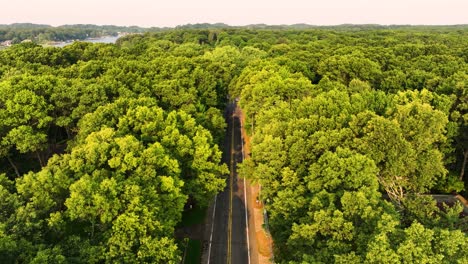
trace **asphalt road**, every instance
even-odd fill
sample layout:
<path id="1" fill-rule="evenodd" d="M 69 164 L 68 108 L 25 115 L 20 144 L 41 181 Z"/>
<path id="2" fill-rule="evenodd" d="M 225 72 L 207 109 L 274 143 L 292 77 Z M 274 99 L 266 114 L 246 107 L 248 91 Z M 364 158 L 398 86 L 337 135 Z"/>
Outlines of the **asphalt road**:
<path id="1" fill-rule="evenodd" d="M 212 222 L 212 240 L 208 263 L 219 264 L 224 263 L 231 264 L 245 264 L 249 263 L 248 258 L 245 207 L 243 181 L 238 179 L 236 171 L 237 163 L 242 161 L 242 151 L 241 140 L 240 121 L 238 117 L 234 116 L 234 112 L 236 107 L 235 103 L 232 103 L 227 106 L 225 113 L 226 119 L 228 126 L 224 145 L 223 160 L 232 171 L 227 179 L 227 185 L 225 190 L 217 196 L 214 211 L 214 218 Z"/>

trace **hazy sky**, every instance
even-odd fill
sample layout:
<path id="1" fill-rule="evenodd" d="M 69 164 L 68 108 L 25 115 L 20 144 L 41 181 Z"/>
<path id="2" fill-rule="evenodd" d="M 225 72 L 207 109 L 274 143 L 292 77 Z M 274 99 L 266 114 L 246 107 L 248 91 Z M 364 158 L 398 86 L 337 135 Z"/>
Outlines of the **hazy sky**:
<path id="1" fill-rule="evenodd" d="M 28 22 L 55 25 L 84 23 L 91 24 L 102 24 L 152 26 L 173 26 L 190 23 L 212 23 L 221 22 L 233 25 L 242 25 L 259 23 L 274 24 L 282 24 L 305 23 L 319 25 L 333 25 L 346 23 L 363 24 L 367 23 L 384 24 L 468 24 L 468 0 L 238 0 L 234 1 L 216 0 L 46 0 L 0 0 L 0 24 L 7 24 L 21 22 Z"/>

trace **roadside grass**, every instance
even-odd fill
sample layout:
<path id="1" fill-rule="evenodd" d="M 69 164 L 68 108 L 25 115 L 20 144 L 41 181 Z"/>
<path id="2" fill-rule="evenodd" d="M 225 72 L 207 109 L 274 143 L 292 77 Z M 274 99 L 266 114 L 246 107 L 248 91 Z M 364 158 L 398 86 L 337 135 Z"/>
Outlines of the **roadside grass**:
<path id="1" fill-rule="evenodd" d="M 181 227 L 188 227 L 197 224 L 201 224 L 203 221 L 205 217 L 207 209 L 206 207 L 201 208 L 199 207 L 195 207 L 191 209 L 184 211 L 182 215 L 182 221 L 180 222 L 178 226 Z"/>
<path id="2" fill-rule="evenodd" d="M 183 263 L 186 264 L 201 264 L 202 244 L 201 240 L 190 239 L 188 238 L 178 239 L 178 244 L 183 251 L 185 256 Z M 196 206 L 191 209 L 183 211 L 181 222 L 177 225 L 179 229 L 180 228 L 188 227 L 199 224 L 203 223 L 206 215 L 207 209 L 206 207 L 201 208 Z"/>
<path id="3" fill-rule="evenodd" d="M 201 254 L 202 244 L 200 240 L 194 240 L 190 239 L 188 242 L 186 250 L 186 254 L 184 264 L 200 264 L 201 262 Z"/>

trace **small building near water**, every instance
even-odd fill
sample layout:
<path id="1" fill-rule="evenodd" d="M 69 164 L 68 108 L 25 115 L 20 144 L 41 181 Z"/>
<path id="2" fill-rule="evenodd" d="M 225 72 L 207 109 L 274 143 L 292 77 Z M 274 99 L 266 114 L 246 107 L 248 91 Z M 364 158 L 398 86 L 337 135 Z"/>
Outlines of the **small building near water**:
<path id="1" fill-rule="evenodd" d="M 4 46 L 8 47 L 11 46 L 13 41 L 11 40 L 5 40 L 7 41 L 0 42 L 0 46 Z"/>

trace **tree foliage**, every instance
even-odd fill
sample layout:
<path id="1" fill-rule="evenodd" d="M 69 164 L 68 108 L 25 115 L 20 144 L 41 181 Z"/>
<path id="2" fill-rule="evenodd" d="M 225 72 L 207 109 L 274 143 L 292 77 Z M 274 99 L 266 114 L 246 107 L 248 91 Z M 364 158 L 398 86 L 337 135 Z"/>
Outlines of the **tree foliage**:
<path id="1" fill-rule="evenodd" d="M 228 99 L 238 98 L 245 116 L 245 126 L 251 138 L 251 156 L 239 168 L 240 174 L 262 185 L 261 199 L 265 204 L 275 248 L 275 260 L 279 263 L 467 263 L 467 220 L 460 217 L 463 205 L 444 206 L 431 198 L 430 193 L 464 191 L 467 178 L 465 174 L 468 161 L 467 130 L 467 26 L 439 27 L 376 26 L 309 27 L 304 25 L 270 27 L 259 25 L 243 28 L 201 24 L 180 27 L 176 30 L 148 29 L 149 33 L 126 36 L 111 44 L 74 43 L 63 48 L 42 47 L 34 43 L 21 43 L 0 51 L 0 235 L 0 259 L 5 263 L 180 263 L 182 253 L 175 240 L 175 230 L 186 204 L 206 205 L 225 185 L 226 166 L 221 164 L 221 153 L 218 146 L 223 141 L 226 124 L 223 112 Z M 123 28 L 90 26 L 53 28 L 16 25 L 16 31 L 0 26 L 0 38 L 47 40 L 113 32 Z M 144 29 L 126 28 L 139 33 Z"/>

